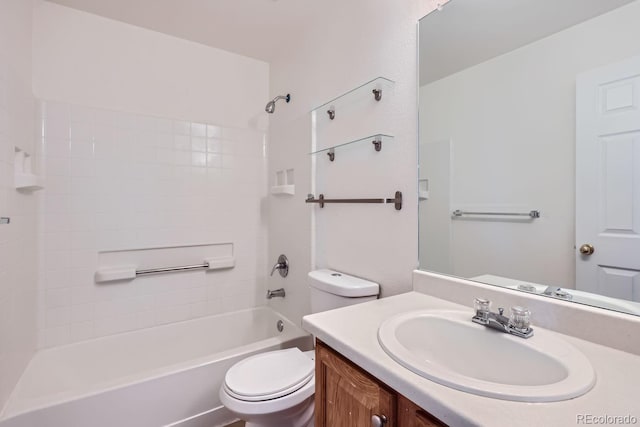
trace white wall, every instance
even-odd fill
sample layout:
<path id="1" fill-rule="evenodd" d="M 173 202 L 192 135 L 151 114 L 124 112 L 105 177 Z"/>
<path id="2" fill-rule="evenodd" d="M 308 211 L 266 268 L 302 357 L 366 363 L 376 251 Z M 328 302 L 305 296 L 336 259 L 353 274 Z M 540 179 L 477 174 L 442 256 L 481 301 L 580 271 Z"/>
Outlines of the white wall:
<path id="1" fill-rule="evenodd" d="M 36 324 L 36 295 L 37 271 L 33 267 L 37 262 L 36 240 L 37 236 L 37 200 L 33 195 L 18 193 L 13 187 L 13 164 L 14 146 L 33 154 L 35 106 L 31 88 L 31 58 L 32 2 L 24 0 L 0 0 L 0 217 L 11 217 L 10 225 L 0 225 L 0 412 L 4 406 L 8 396 L 35 348 Z"/>
<path id="2" fill-rule="evenodd" d="M 41 99 L 62 101 L 73 104 L 95 106 L 117 111 L 125 111 L 156 116 L 223 124 L 227 126 L 244 127 L 255 120 L 264 119 L 265 91 L 267 87 L 268 65 L 264 62 L 101 17 L 44 1 L 37 5 L 34 15 L 34 61 L 33 84 L 35 95 Z"/>
<path id="3" fill-rule="evenodd" d="M 318 258 L 327 260 L 325 266 L 380 282 L 383 297 L 411 290 L 411 272 L 417 265 L 417 208 L 416 204 L 417 170 L 417 134 L 416 27 L 418 19 L 435 6 L 435 1 L 410 1 L 402 3 L 374 0 L 343 1 L 333 0 L 323 3 L 325 9 L 308 24 L 305 32 L 292 37 L 290 46 L 285 46 L 283 56 L 271 64 L 271 95 L 290 92 L 293 98 L 290 105 L 280 105 L 271 119 L 269 155 L 269 178 L 271 182 L 276 170 L 291 168 L 296 170 L 296 196 L 291 198 L 269 198 L 269 263 L 274 263 L 279 253 L 285 253 L 291 261 L 290 275 L 285 279 L 275 276 L 269 280 L 270 289 L 285 286 L 287 299 L 273 301 L 272 305 L 296 321 L 310 310 L 306 274 L 314 266 L 312 250 L 321 250 Z M 320 208 L 304 203 L 305 195 L 312 190 L 311 127 L 310 110 L 336 96 L 377 76 L 384 76 L 396 81 L 393 97 L 383 98 L 392 111 L 382 124 L 371 123 L 372 134 L 381 125 L 395 133 L 395 140 L 374 157 L 369 146 L 358 148 L 348 157 L 337 157 L 334 170 L 326 169 L 326 174 L 320 177 L 326 185 L 321 190 L 328 195 L 337 194 L 341 197 L 391 197 L 395 190 L 401 190 L 405 197 L 405 204 L 399 213 L 389 206 L 373 205 L 326 206 L 321 213 L 323 220 L 316 233 L 312 230 L 312 212 Z M 326 156 L 319 154 L 318 163 L 327 161 Z M 313 236 L 323 240 L 316 245 Z"/>
<path id="4" fill-rule="evenodd" d="M 42 130 L 41 150 L 45 185 L 43 196 L 40 278 L 39 343 L 44 347 L 211 314 L 264 304 L 267 226 L 262 207 L 266 195 L 265 104 L 268 98 L 268 67 L 266 63 L 45 2 L 35 9 L 34 54 L 34 89 L 42 100 L 41 124 Z M 232 242 L 237 268 L 222 272 L 196 272 L 154 276 L 123 283 L 96 285 L 93 277 L 105 251 Z M 208 249 L 190 259 L 191 249 L 182 249 L 173 261 L 159 256 L 144 268 L 201 263 Z"/>
<path id="5" fill-rule="evenodd" d="M 540 209 L 543 217 L 530 223 L 499 221 L 494 222 L 458 220 L 452 222 L 451 257 L 453 261 L 453 274 L 463 277 L 491 274 L 566 287 L 575 287 L 574 217 L 575 201 L 575 76 L 584 71 L 640 54 L 639 39 L 640 2 L 636 2 L 421 88 L 421 143 L 452 139 L 452 209 L 500 210 L 505 208 L 521 210 Z"/>

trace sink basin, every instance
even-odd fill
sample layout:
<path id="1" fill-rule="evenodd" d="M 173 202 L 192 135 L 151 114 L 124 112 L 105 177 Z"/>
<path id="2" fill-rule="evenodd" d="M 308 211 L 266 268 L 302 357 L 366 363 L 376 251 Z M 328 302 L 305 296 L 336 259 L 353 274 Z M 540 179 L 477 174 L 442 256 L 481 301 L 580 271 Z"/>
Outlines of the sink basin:
<path id="1" fill-rule="evenodd" d="M 399 364 L 421 376 L 451 388 L 483 396 L 507 400 L 530 402 L 548 402 L 565 400 L 577 397 L 589 391 L 595 383 L 595 373 L 588 359 L 573 346 L 550 331 L 535 329 L 534 336 L 528 339 L 520 338 L 473 323 L 469 312 L 453 311 L 424 310 L 399 314 L 382 323 L 378 331 L 378 340 L 385 352 Z"/>

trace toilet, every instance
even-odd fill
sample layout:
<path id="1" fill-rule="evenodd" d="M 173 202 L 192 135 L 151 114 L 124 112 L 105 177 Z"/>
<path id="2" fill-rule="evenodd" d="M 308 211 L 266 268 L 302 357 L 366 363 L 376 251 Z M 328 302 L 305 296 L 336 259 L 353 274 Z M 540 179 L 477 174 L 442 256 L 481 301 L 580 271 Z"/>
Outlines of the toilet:
<path id="1" fill-rule="evenodd" d="M 314 351 L 303 352 L 296 347 L 259 354 L 249 357 L 235 364 L 227 371 L 224 383 L 219 392 L 222 403 L 229 410 L 246 422 L 246 427 L 313 427 L 315 381 L 314 376 Z M 308 275 L 312 313 L 334 309 L 377 299 L 379 292 L 379 284 L 327 269 L 311 271 Z"/>

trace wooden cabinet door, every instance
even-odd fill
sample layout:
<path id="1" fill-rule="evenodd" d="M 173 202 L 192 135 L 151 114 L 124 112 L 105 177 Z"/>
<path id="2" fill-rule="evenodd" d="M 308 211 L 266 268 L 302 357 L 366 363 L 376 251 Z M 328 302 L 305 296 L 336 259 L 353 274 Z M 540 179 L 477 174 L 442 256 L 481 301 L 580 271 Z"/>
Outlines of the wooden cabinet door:
<path id="1" fill-rule="evenodd" d="M 394 392 L 388 389 L 374 378 L 332 350 L 318 340 L 316 350 L 316 368 L 315 427 L 372 427 L 372 415 L 385 416 L 387 420 L 383 427 L 396 427 L 396 396 Z"/>
<path id="2" fill-rule="evenodd" d="M 446 427 L 446 425 L 436 418 L 403 396 L 398 396 L 398 425 L 401 427 Z"/>

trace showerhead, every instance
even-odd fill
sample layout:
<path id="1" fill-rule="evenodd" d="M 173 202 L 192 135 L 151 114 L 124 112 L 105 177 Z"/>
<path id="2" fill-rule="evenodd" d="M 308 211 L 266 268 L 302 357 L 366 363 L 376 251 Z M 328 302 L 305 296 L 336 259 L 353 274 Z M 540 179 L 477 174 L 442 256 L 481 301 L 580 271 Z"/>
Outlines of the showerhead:
<path id="1" fill-rule="evenodd" d="M 278 96 L 276 97 L 272 100 L 268 102 L 265 108 L 265 111 L 270 114 L 274 113 L 275 109 L 275 104 L 277 100 L 281 99 L 285 99 L 287 103 L 289 103 L 291 99 L 290 93 L 285 96 Z"/>

